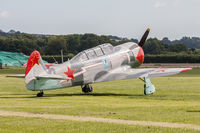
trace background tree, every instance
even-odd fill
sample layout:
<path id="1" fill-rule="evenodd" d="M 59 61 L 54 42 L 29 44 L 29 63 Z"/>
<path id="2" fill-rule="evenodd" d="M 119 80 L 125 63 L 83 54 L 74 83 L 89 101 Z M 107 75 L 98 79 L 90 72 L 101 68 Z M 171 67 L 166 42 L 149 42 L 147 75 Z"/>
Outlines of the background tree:
<path id="1" fill-rule="evenodd" d="M 148 39 L 144 46 L 143 47 L 144 53 L 147 54 L 161 54 L 167 52 L 168 48 L 168 45 L 163 43 L 163 42 L 157 39 L 158 38 L 154 38 L 152 39 Z"/>
<path id="2" fill-rule="evenodd" d="M 169 45 L 169 51 L 172 52 L 187 52 L 188 51 L 187 47 L 183 44 L 172 44 L 174 45 Z"/>
<path id="3" fill-rule="evenodd" d="M 44 53 L 47 55 L 60 55 L 60 51 L 63 50 L 63 52 L 67 52 L 66 41 L 63 36 L 51 36 L 48 40 L 48 42 L 46 46 L 44 48 Z"/>
<path id="4" fill-rule="evenodd" d="M 100 44 L 99 39 L 98 41 L 98 36 L 94 34 L 84 34 L 80 39 L 81 46 L 79 47 L 79 51 L 81 51 L 86 49 L 91 48 Z"/>
<path id="5" fill-rule="evenodd" d="M 80 44 L 80 39 L 82 36 L 83 35 L 79 35 L 73 34 L 75 35 L 71 35 L 65 36 L 65 38 L 67 42 L 67 49 L 68 47 L 67 51 L 68 49 L 67 53 L 70 53 L 77 54 L 79 51 L 81 43 Z"/>

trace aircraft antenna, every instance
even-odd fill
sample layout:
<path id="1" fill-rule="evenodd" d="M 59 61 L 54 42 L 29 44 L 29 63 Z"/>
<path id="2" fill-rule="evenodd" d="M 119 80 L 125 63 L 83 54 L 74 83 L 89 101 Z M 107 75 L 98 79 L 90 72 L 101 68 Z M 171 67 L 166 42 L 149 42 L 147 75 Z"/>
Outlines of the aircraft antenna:
<path id="1" fill-rule="evenodd" d="M 61 48 L 61 58 L 63 64 L 63 50 Z"/>
<path id="2" fill-rule="evenodd" d="M 54 57 L 52 55 L 52 57 L 54 60 L 57 65 L 58 63 Z"/>

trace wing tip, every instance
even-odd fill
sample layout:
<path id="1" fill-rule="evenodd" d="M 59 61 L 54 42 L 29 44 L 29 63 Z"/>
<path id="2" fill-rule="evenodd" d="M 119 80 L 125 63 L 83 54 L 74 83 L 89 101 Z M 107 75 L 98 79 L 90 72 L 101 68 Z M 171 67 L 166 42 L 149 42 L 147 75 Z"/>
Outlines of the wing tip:
<path id="1" fill-rule="evenodd" d="M 191 68 L 186 68 L 180 72 L 185 72 L 193 69 Z"/>

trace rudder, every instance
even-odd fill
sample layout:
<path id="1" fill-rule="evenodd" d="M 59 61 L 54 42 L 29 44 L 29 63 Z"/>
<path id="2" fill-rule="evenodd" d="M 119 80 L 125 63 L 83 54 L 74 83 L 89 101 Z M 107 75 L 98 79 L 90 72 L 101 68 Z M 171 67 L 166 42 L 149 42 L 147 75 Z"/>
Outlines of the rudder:
<path id="1" fill-rule="evenodd" d="M 28 60 L 25 74 L 25 83 L 27 84 L 31 81 L 35 79 L 35 76 L 37 76 L 44 73 L 47 73 L 47 69 L 44 64 L 41 57 L 39 52 L 37 51 L 33 51 L 30 56 Z"/>

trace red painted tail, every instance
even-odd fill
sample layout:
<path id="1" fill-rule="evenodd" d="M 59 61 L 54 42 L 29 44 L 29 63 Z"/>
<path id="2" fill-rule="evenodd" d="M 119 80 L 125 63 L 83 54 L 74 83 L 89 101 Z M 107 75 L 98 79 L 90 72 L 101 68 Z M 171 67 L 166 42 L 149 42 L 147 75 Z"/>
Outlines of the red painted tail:
<path id="1" fill-rule="evenodd" d="M 39 66 L 40 65 L 39 61 L 41 58 L 40 53 L 37 51 L 33 51 L 30 56 L 28 60 L 26 68 L 25 77 L 27 76 L 27 75 L 34 66 L 37 65 Z"/>
<path id="2" fill-rule="evenodd" d="M 45 66 L 45 64 L 44 64 L 39 52 L 37 51 L 33 51 L 30 56 L 27 63 L 25 75 L 25 79 L 26 87 L 31 90 L 35 90 L 35 82 L 36 84 L 35 80 L 37 80 L 37 77 L 42 75 L 46 75 L 48 74 L 47 72 L 47 68 Z"/>

